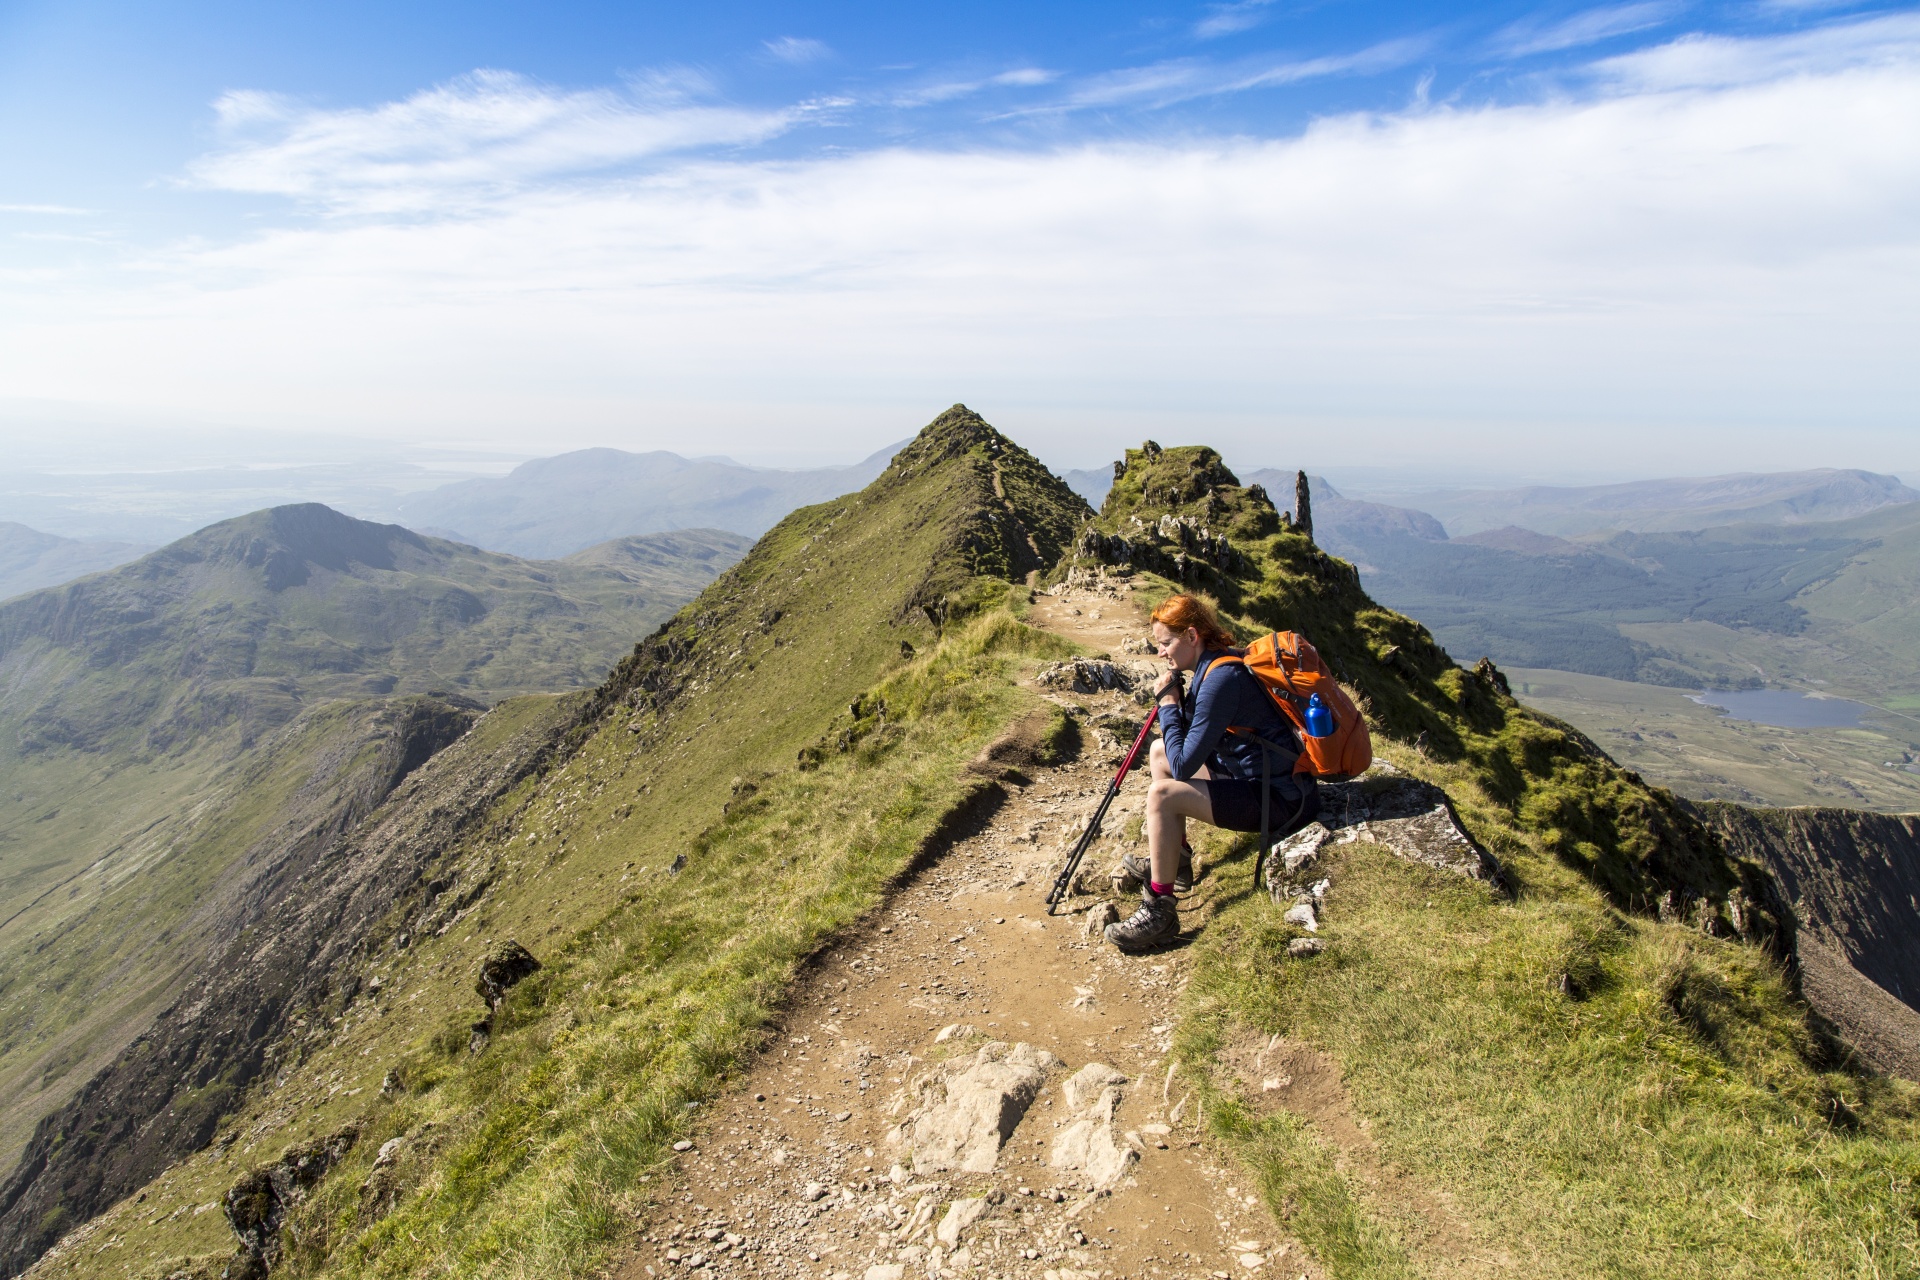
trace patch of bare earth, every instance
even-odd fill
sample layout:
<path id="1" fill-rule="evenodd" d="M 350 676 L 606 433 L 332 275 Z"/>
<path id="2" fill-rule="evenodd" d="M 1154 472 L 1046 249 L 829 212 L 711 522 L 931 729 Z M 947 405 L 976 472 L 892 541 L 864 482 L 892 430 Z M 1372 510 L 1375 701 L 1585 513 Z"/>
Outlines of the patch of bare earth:
<path id="1" fill-rule="evenodd" d="M 1359 1188 L 1376 1214 L 1391 1221 L 1416 1257 L 1423 1273 L 1439 1276 L 1510 1275 L 1516 1261 L 1508 1251 L 1480 1244 L 1456 1214 L 1445 1193 L 1436 1193 L 1382 1157 L 1369 1132 L 1369 1123 L 1352 1108 L 1337 1061 L 1303 1043 L 1242 1028 L 1229 1041 L 1217 1059 L 1223 1083 L 1259 1115 L 1283 1110 L 1309 1123 L 1317 1137 L 1331 1147 L 1335 1167 Z"/>
<path id="2" fill-rule="evenodd" d="M 1101 724 L 1140 723 L 1147 711 L 1125 688 L 1073 688 L 1071 670 L 1041 688 L 1085 716 L 1087 748 L 1073 765 L 1019 768 L 1004 785 L 1008 799 L 981 827 L 937 854 L 897 891 L 881 914 L 836 944 L 803 979 L 769 1046 L 733 1093 L 713 1105 L 680 1155 L 674 1182 L 638 1212 L 637 1234 L 614 1270 L 624 1280 L 774 1274 L 821 1280 L 1031 1277 L 1035 1280 L 1173 1276 L 1226 1280 L 1320 1280 L 1320 1269 L 1278 1231 L 1240 1172 L 1202 1135 L 1192 1095 L 1168 1055 L 1188 960 L 1182 949 L 1128 958 L 1085 928 L 1085 909 L 1108 900 L 1106 873 L 1123 849 L 1125 823 L 1142 809 L 1145 780 L 1131 777 L 1087 859 L 1074 913 L 1048 917 L 1043 899 L 1066 850 L 1096 805 L 1126 744 Z M 1144 636 L 1144 622 L 1124 583 L 1040 597 L 1033 620 L 1126 661 L 1122 641 Z M 1204 915 L 1204 874 L 1189 905 Z"/>

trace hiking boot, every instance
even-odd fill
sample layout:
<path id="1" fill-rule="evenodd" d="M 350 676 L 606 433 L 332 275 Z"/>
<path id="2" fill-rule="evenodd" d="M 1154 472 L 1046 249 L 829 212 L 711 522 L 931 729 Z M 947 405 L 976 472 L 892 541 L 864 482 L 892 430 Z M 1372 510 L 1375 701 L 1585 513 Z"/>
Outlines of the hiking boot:
<path id="1" fill-rule="evenodd" d="M 1123 921 L 1106 926 L 1103 932 L 1106 939 L 1122 951 L 1132 953 L 1147 951 L 1169 944 L 1177 939 L 1180 929 L 1175 898 L 1171 895 L 1155 895 L 1148 890 L 1142 892 L 1142 905 L 1132 916 Z"/>
<path id="2" fill-rule="evenodd" d="M 1123 856 L 1118 873 L 1112 877 L 1124 888 L 1147 885 L 1151 877 L 1151 861 L 1145 854 L 1130 853 Z M 1191 889 L 1193 878 L 1193 853 L 1190 845 L 1183 845 L 1179 863 L 1174 880 L 1175 892 L 1186 893 Z"/>

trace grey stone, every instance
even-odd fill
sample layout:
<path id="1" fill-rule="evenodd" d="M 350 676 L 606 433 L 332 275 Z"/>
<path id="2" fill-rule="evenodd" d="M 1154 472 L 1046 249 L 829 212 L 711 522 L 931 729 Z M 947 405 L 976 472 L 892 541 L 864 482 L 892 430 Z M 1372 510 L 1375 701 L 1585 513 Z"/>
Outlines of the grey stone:
<path id="1" fill-rule="evenodd" d="M 1289 907 L 1282 917 L 1285 922 L 1305 929 L 1309 932 L 1317 932 L 1318 922 L 1313 907 L 1305 902 Z"/>
<path id="2" fill-rule="evenodd" d="M 1102 1091 L 1110 1086 L 1124 1086 L 1129 1078 L 1106 1063 L 1089 1062 L 1064 1083 L 1063 1092 L 1069 1111 L 1078 1114 L 1097 1101 Z"/>
<path id="3" fill-rule="evenodd" d="M 1132 1148 L 1115 1141 L 1112 1119 L 1127 1077 L 1104 1063 L 1089 1063 L 1065 1083 L 1063 1091 L 1072 1118 L 1063 1128 L 1053 1143 L 1048 1163 L 1058 1169 L 1083 1171 L 1095 1189 L 1110 1187 L 1122 1177 L 1138 1156 Z"/>
<path id="4" fill-rule="evenodd" d="M 1271 868 L 1279 868 L 1289 875 L 1317 857 L 1321 851 L 1333 838 L 1333 832 L 1317 820 L 1275 844 L 1269 856 L 1269 883 L 1279 878 L 1272 875 Z"/>
<path id="5" fill-rule="evenodd" d="M 1084 932 L 1088 937 L 1101 937 L 1107 925 L 1117 922 L 1121 917 L 1116 905 L 1111 902 L 1102 902 L 1089 909 L 1085 917 Z"/>
<path id="6" fill-rule="evenodd" d="M 1325 942 L 1317 938 L 1302 938 L 1292 939 L 1288 944 L 1288 953 L 1290 957 L 1300 958 L 1320 954 L 1325 948 Z"/>
<path id="7" fill-rule="evenodd" d="M 976 1222 L 985 1212 L 988 1203 L 984 1197 L 977 1197 L 954 1200 L 935 1232 L 938 1242 L 949 1249 L 956 1248 L 964 1232 Z"/>
<path id="8" fill-rule="evenodd" d="M 540 962 L 522 946 L 512 939 L 493 946 L 482 959 L 476 976 L 475 989 L 486 1001 L 490 1009 L 497 1009 L 510 988 L 541 968 Z"/>
<path id="9" fill-rule="evenodd" d="M 1377 768 L 1350 782 L 1320 784 L 1320 824 L 1331 831 L 1337 844 L 1366 840 L 1382 845 L 1397 856 L 1474 879 L 1493 880 L 1500 874 L 1496 859 L 1476 845 L 1459 822 L 1444 791 L 1432 784 Z M 1269 884 L 1278 884 L 1282 878 L 1271 874 L 1281 863 L 1269 862 Z"/>
<path id="10" fill-rule="evenodd" d="M 1000 1149 L 1031 1105 L 1050 1071 L 1062 1064 L 1052 1054 L 1025 1043 L 991 1042 L 973 1054 L 956 1058 L 916 1078 L 911 1091 L 919 1096 L 920 1104 L 896 1132 L 894 1140 L 908 1144 L 913 1152 L 913 1172 L 921 1175 L 948 1170 L 982 1173 L 994 1170 Z"/>

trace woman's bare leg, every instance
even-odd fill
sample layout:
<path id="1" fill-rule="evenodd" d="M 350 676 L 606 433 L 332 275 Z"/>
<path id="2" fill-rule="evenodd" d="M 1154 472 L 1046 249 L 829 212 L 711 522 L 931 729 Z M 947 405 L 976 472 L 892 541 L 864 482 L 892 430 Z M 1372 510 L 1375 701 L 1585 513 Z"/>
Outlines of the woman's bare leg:
<path id="1" fill-rule="evenodd" d="M 1166 760 L 1162 739 L 1155 737 L 1150 746 L 1150 767 L 1152 782 L 1149 792 L 1146 825 L 1154 881 L 1171 884 L 1177 870 L 1180 853 L 1186 843 L 1185 820 L 1188 816 L 1211 823 L 1210 797 L 1205 787 L 1176 781 Z M 1168 815 L 1159 819 L 1160 831 L 1156 834 L 1156 792 L 1163 781 L 1188 793 L 1186 801 L 1170 810 Z M 1196 773 L 1194 782 L 1210 780 L 1210 771 L 1203 765 Z M 1160 852 L 1170 850 L 1164 863 Z M 1166 790 L 1163 796 L 1175 793 Z M 1191 793 L 1198 793 L 1197 802 Z"/>
<path id="2" fill-rule="evenodd" d="M 1208 788 L 1205 782 L 1185 782 L 1157 775 L 1162 761 L 1157 751 L 1153 762 L 1157 773 L 1148 791 L 1145 822 L 1153 880 L 1162 884 L 1172 884 L 1176 876 L 1184 840 L 1185 820 L 1191 818 L 1211 823 L 1212 811 Z"/>

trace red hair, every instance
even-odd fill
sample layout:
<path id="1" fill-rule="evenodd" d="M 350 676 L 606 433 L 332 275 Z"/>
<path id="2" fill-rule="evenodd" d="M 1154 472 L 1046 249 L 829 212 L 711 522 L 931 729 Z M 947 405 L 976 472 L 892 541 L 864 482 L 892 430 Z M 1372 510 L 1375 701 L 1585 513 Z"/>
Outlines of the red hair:
<path id="1" fill-rule="evenodd" d="M 1196 630 L 1204 648 L 1209 650 L 1234 648 L 1236 644 L 1234 637 L 1223 628 L 1213 608 L 1201 598 L 1187 594 L 1175 594 L 1160 604 L 1151 614 L 1151 620 L 1161 624 L 1176 632 L 1181 632 L 1190 628 Z"/>

